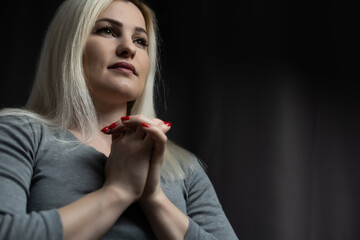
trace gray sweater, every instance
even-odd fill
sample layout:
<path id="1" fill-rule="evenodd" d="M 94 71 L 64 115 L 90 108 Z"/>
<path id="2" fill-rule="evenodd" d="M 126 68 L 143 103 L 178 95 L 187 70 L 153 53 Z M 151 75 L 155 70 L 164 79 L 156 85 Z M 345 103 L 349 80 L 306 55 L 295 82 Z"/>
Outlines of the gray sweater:
<path id="1" fill-rule="evenodd" d="M 105 155 L 91 147 L 83 144 L 75 146 L 66 142 L 78 140 L 66 129 L 59 131 L 54 131 L 30 118 L 23 116 L 6 116 L 0 118 L 0 239 L 63 239 L 63 233 L 62 224 L 57 209 L 74 201 L 83 196 L 100 188 L 104 181 L 104 166 L 107 159 Z M 190 224 L 185 239 L 237 239 L 235 234 L 222 209 L 212 185 L 202 168 L 197 162 L 195 170 L 188 172 L 186 178 L 181 181 L 171 182 L 162 180 L 162 189 L 170 200 L 184 213 L 190 218 Z M 146 218 L 138 204 L 134 203 L 123 213 L 102 239 L 156 239 Z"/>

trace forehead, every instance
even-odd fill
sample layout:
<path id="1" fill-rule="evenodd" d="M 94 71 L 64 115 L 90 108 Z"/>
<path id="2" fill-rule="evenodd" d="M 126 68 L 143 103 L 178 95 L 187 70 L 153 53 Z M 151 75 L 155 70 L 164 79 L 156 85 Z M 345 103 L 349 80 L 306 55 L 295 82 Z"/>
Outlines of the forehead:
<path id="1" fill-rule="evenodd" d="M 144 18 L 140 10 L 134 4 L 129 1 L 114 1 L 99 15 L 98 19 L 106 18 L 110 18 L 118 21 L 124 24 L 125 25 L 130 25 L 136 27 L 141 27 L 145 29 L 146 29 L 145 19 Z"/>

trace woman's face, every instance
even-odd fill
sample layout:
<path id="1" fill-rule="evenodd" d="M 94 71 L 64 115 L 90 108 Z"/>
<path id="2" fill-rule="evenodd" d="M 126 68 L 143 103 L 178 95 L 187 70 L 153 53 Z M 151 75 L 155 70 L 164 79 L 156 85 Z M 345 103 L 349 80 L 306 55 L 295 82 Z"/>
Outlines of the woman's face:
<path id="1" fill-rule="evenodd" d="M 145 82 L 149 69 L 148 42 L 148 37 L 144 18 L 141 12 L 133 3 L 124 1 L 114 1 L 100 14 L 90 35 L 86 44 L 83 61 L 85 74 L 91 94 L 95 104 L 105 104 L 116 105 L 137 99 L 141 94 L 144 88 Z"/>

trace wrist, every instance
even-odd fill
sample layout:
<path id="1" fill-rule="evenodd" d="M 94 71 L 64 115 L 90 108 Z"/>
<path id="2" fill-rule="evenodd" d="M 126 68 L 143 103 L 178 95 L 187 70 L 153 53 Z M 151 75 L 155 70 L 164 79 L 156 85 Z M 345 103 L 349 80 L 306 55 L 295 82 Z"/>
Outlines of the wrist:
<path id="1" fill-rule="evenodd" d="M 111 185 L 104 185 L 101 190 L 103 191 L 103 195 L 106 199 L 108 204 L 113 205 L 124 205 L 128 206 L 132 204 L 132 203 L 136 201 L 136 198 L 119 187 Z"/>
<path id="2" fill-rule="evenodd" d="M 163 189 L 159 189 L 159 190 L 155 192 L 150 195 L 144 196 L 140 198 L 138 202 L 142 208 L 154 208 L 161 206 L 161 205 L 167 197 L 162 190 Z"/>

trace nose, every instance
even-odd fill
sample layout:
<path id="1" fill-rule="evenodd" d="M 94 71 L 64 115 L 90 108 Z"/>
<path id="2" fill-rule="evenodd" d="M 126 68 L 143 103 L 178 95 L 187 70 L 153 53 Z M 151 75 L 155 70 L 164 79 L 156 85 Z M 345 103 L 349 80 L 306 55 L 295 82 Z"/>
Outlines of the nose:
<path id="1" fill-rule="evenodd" d="M 131 38 L 127 38 L 124 36 L 119 39 L 119 43 L 116 50 L 116 55 L 123 58 L 134 58 L 134 57 L 136 53 L 136 47 L 133 42 Z"/>

